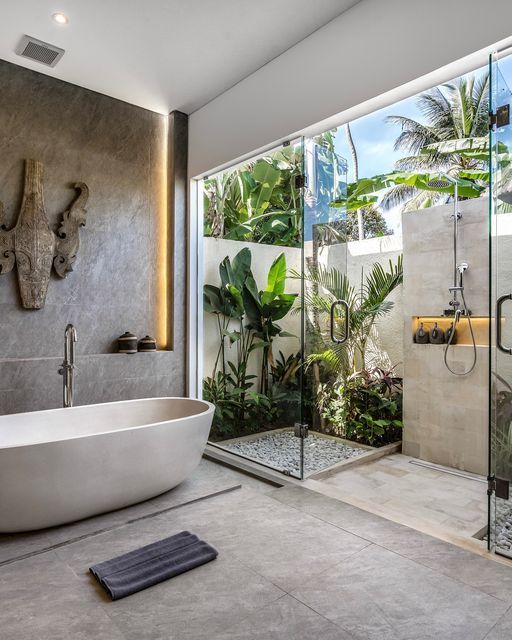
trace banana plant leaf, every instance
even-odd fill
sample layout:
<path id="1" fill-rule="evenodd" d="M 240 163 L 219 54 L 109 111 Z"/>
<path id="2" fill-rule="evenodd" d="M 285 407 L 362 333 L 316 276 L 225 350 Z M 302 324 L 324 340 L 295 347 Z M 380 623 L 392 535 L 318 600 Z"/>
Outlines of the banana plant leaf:
<path id="1" fill-rule="evenodd" d="M 397 172 L 388 175 L 389 180 L 393 181 L 397 185 L 401 184 L 411 186 L 424 191 L 430 191 L 450 194 L 454 195 L 454 184 L 441 188 L 436 188 L 429 185 L 430 181 L 440 178 L 440 173 L 417 173 Z M 484 187 L 476 184 L 470 180 L 462 178 L 457 178 L 458 192 L 459 196 L 469 198 L 478 197 L 484 189 Z"/>
<path id="2" fill-rule="evenodd" d="M 255 189 L 250 199 L 252 211 L 257 214 L 262 213 L 267 209 L 270 203 L 273 191 L 276 186 L 279 182 L 281 177 L 281 171 L 272 164 L 272 162 L 265 159 L 259 159 L 256 163 L 252 172 L 252 178 L 258 183 L 258 188 Z"/>
<path id="3" fill-rule="evenodd" d="M 489 156 L 489 136 L 476 137 L 450 140 L 433 143 L 420 149 L 420 155 L 432 155 L 433 153 L 443 155 L 458 155 L 471 159 L 487 161 Z M 499 154 L 504 154 L 508 153 L 508 149 L 507 145 L 500 141 L 496 141 L 495 146 L 495 151 Z"/>
<path id="4" fill-rule="evenodd" d="M 273 262 L 268 272 L 266 292 L 271 292 L 277 295 L 284 293 L 287 272 L 286 265 L 286 259 L 284 253 L 281 253 Z"/>
<path id="5" fill-rule="evenodd" d="M 375 176 L 371 178 L 364 178 L 348 185 L 346 196 L 335 200 L 329 204 L 335 208 L 346 208 L 347 212 L 352 212 L 370 206 L 378 201 L 378 192 L 400 185 L 406 185 L 424 191 L 454 194 L 454 184 L 441 188 L 436 188 L 429 185 L 431 181 L 440 177 L 440 173 L 426 173 L 392 172 L 392 173 Z M 468 171 L 457 178 L 459 196 L 469 198 L 477 197 L 483 192 L 484 187 L 474 183 L 480 173 L 474 176 Z"/>

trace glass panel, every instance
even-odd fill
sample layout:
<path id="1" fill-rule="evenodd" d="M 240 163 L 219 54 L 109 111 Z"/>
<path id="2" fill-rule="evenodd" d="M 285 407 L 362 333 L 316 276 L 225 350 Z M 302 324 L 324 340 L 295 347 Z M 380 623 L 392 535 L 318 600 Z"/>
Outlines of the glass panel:
<path id="1" fill-rule="evenodd" d="M 512 169 L 510 161 L 510 153 L 512 149 L 512 127 L 504 122 L 498 122 L 490 133 L 491 192 L 490 207 L 491 255 L 491 307 L 496 316 L 491 353 L 490 387 L 491 391 L 491 428 L 490 435 L 491 473 L 497 480 L 497 494 L 512 480 L 512 354 L 512 258 Z M 490 526 L 489 545 L 498 553 L 512 557 L 512 501 L 493 494 L 489 502 Z M 494 56 L 491 60 L 491 112 L 498 113 L 500 117 L 512 103 L 512 95 L 503 75 L 501 64 Z"/>
<path id="2" fill-rule="evenodd" d="M 306 185 L 304 192 L 303 311 L 303 360 L 305 364 L 303 380 L 303 421 L 309 425 L 309 436 L 304 440 L 303 471 L 305 476 L 318 472 L 340 461 L 344 452 L 342 441 L 336 439 L 322 414 L 322 398 L 326 396 L 333 381 L 333 369 L 340 370 L 338 365 L 331 366 L 333 358 L 340 360 L 347 359 L 349 352 L 346 341 L 348 337 L 347 274 L 347 231 L 346 208 L 347 182 L 347 162 L 334 152 L 333 136 L 329 132 L 314 139 L 307 139 L 304 144 Z"/>
<path id="3" fill-rule="evenodd" d="M 202 340 L 197 352 L 202 360 L 203 398 L 214 403 L 217 408 L 210 437 L 211 443 L 289 475 L 301 477 L 301 438 L 294 435 L 294 425 L 301 422 L 301 320 L 300 305 L 303 220 L 301 204 L 301 177 L 303 173 L 302 140 L 297 140 L 204 180 L 202 189 L 203 209 L 203 228 L 200 232 L 202 249 L 199 268 L 204 286 Z"/>

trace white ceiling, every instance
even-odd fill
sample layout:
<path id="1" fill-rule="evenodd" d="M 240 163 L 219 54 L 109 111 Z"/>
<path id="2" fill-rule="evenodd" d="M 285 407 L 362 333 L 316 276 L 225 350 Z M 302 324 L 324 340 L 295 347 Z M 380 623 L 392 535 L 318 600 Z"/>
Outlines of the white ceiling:
<path id="1" fill-rule="evenodd" d="M 0 0 L 0 58 L 49 75 L 158 112 L 167 113 L 176 109 L 190 114 L 361 0 Z M 66 53 L 54 69 L 19 57 L 14 52 L 23 33 L 66 49 Z M 71 22 L 61 27 L 52 20 L 52 14 L 59 11 L 66 14 Z M 268 100 L 280 88 L 268 86 Z"/>

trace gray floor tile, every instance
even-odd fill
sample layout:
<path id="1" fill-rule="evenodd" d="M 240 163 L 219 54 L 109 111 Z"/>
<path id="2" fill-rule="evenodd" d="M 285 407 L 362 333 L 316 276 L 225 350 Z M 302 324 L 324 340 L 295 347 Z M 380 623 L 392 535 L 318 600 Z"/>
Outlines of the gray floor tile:
<path id="1" fill-rule="evenodd" d="M 157 516 L 133 523 L 59 548 L 54 551 L 57 557 L 69 565 L 77 577 L 84 577 L 88 582 L 93 580 L 89 575 L 88 569 L 92 565 L 133 550 L 137 548 L 175 534 L 182 530 L 178 528 L 171 522 L 162 516 Z"/>
<path id="2" fill-rule="evenodd" d="M 291 594 L 353 635 L 356 640 L 419 640 L 446 638 L 453 640 L 481 640 L 507 609 L 507 604 L 391 552 L 373 545 L 330 569 Z"/>
<path id="3" fill-rule="evenodd" d="M 222 553 L 216 560 L 166 582 L 117 602 L 104 604 L 103 608 L 128 640 L 196 640 L 209 639 L 217 633 L 284 595 L 282 591 L 228 555 Z"/>
<path id="4" fill-rule="evenodd" d="M 380 517 L 315 492 L 293 487 L 288 487 L 273 491 L 271 496 L 278 500 L 314 515 L 381 546 L 438 571 L 443 574 L 508 602 L 512 602 L 512 566 L 507 566 L 494 562 L 489 558 L 482 557 L 451 544 Z"/>
<path id="5" fill-rule="evenodd" d="M 230 481 L 236 484 L 241 484 L 245 487 L 264 493 L 268 493 L 274 490 L 276 486 L 269 482 L 257 478 L 227 466 L 203 458 L 201 465 L 201 474 L 206 474 L 213 479 L 222 478 L 220 479 Z"/>
<path id="6" fill-rule="evenodd" d="M 351 640 L 352 636 L 293 598 L 287 595 L 268 605 L 246 618 L 239 621 L 225 631 L 215 635 L 210 640 L 311 640 L 318 637 L 324 640 Z"/>
<path id="7" fill-rule="evenodd" d="M 128 520 L 142 516 L 155 510 L 154 505 L 146 502 L 128 508 L 93 517 L 71 524 L 38 531 L 9 535 L 0 535 L 0 562 L 35 552 L 83 535 L 87 535 L 99 530 L 116 526 Z"/>
<path id="8" fill-rule="evenodd" d="M 88 567 L 92 564 L 177 532 L 175 525 L 163 518 L 157 517 L 135 523 L 28 559 L 4 566 L 0 570 L 0 629 L 12 630 L 12 638 L 83 638 L 120 638 L 154 640 L 177 638 L 185 640 L 200 640 L 232 624 L 242 616 L 246 616 L 283 595 L 283 591 L 235 559 L 232 554 L 224 553 L 215 561 L 118 602 L 111 602 L 88 572 Z M 25 616 L 34 622 L 26 627 L 31 635 L 22 635 Z M 59 635 L 67 626 L 69 635 Z M 54 628 L 55 636 L 48 635 Z"/>
<path id="9" fill-rule="evenodd" d="M 112 620 L 101 610 L 97 608 L 93 609 L 80 603 L 67 604 L 63 607 L 61 603 L 50 602 L 43 607 L 38 607 L 32 604 L 20 608 L 12 609 L 1 615 L 2 626 L 0 633 L 1 640 L 121 640 L 125 640 L 125 637 Z"/>
<path id="10" fill-rule="evenodd" d="M 502 617 L 491 630 L 488 635 L 486 635 L 484 640 L 510 640 L 512 637 L 512 606 Z"/>
<path id="11" fill-rule="evenodd" d="M 162 509 L 180 504 L 240 485 L 255 487 L 261 487 L 261 491 L 269 491 L 274 489 L 275 487 L 229 468 L 204 459 L 192 476 L 172 490 L 151 500 L 157 509 Z"/>
<path id="12" fill-rule="evenodd" d="M 199 504 L 183 508 L 165 515 L 168 520 L 176 525 L 176 529 L 191 529 L 226 554 L 231 554 L 246 565 L 284 590 L 288 591 L 341 560 L 365 547 L 368 542 L 310 516 L 288 507 L 260 493 L 248 489 L 226 494 Z"/>
<path id="13" fill-rule="evenodd" d="M 512 632 L 512 616 L 508 600 L 510 585 L 510 569 L 322 495 L 300 488 L 270 489 L 242 482 L 243 488 L 102 533 L 46 553 L 0 567 L 0 640 L 207 640 L 263 640 L 324 638 L 328 640 L 483 640 L 508 640 Z M 218 548 L 220 557 L 207 565 L 118 602 L 111 602 L 87 571 L 90 565 L 185 529 L 192 530 Z M 180 488 L 180 499 L 237 480 L 239 475 L 209 462 L 201 466 L 193 486 Z M 54 529 L 41 535 L 55 535 Z M 294 598 L 284 593 L 290 589 Z"/>
<path id="14" fill-rule="evenodd" d="M 100 601 L 94 602 L 89 598 L 68 566 L 51 552 L 0 568 L 0 638 L 7 640 L 67 640 L 71 638 L 81 640 L 97 639 L 102 640 L 122 640 L 124 636 L 99 605 Z"/>

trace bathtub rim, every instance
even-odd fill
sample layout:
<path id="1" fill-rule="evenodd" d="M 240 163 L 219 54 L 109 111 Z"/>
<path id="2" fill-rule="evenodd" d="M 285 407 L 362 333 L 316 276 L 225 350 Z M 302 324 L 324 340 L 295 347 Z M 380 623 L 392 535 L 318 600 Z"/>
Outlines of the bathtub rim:
<path id="1" fill-rule="evenodd" d="M 12 416 L 32 416 L 35 414 L 51 414 L 58 411 L 64 411 L 68 409 L 77 409 L 91 407 L 98 407 L 137 402 L 143 401 L 162 400 L 187 400 L 196 403 L 206 405 L 205 410 L 197 413 L 179 418 L 174 418 L 157 422 L 152 422 L 140 425 L 85 434 L 71 435 L 57 439 L 50 439 L 30 441 L 22 444 L 2 445 L 0 440 L 0 452 L 5 450 L 18 449 L 40 445 L 52 444 L 93 437 L 138 430 L 146 428 L 158 426 L 170 423 L 186 421 L 197 418 L 200 416 L 207 416 L 214 413 L 215 409 L 215 405 L 205 400 L 187 397 L 165 396 L 158 396 L 156 397 L 140 398 L 82 405 L 77 405 L 69 408 L 61 407 L 28 412 L 24 412 L 9 414 L 3 414 L 0 418 L 8 418 Z"/>

